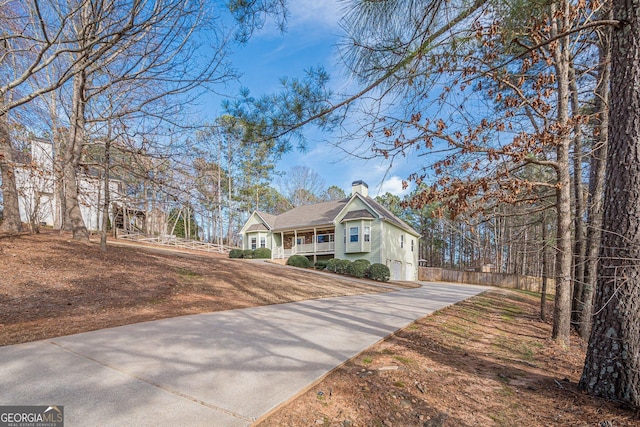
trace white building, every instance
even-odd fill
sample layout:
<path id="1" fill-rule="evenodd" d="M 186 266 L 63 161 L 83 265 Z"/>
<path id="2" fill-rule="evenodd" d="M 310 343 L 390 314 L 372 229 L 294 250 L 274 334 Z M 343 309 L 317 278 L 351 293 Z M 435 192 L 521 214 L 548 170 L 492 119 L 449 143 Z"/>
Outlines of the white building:
<path id="1" fill-rule="evenodd" d="M 40 139 L 34 139 L 31 145 L 30 162 L 25 162 L 15 167 L 17 189 L 18 189 L 21 222 L 50 226 L 54 226 L 62 215 L 62 207 L 56 189 L 53 158 L 53 144 L 48 141 Z M 86 228 L 90 230 L 99 230 L 102 220 L 102 206 L 104 202 L 104 184 L 102 180 L 79 172 L 78 177 L 79 205 Z M 119 181 L 111 180 L 109 184 L 111 202 L 116 202 L 120 200 L 121 189 Z"/>

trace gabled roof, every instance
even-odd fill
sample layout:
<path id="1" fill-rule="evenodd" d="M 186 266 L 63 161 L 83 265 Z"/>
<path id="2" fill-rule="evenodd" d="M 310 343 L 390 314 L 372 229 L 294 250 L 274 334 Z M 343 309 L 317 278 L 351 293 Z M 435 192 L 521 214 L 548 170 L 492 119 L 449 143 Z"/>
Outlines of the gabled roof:
<path id="1" fill-rule="evenodd" d="M 382 205 L 371 198 L 367 197 L 366 199 L 373 209 L 383 216 L 386 220 L 403 229 L 408 232 L 417 236 L 421 235 L 408 224 L 399 218 L 394 214 Z"/>
<path id="2" fill-rule="evenodd" d="M 254 224 L 249 227 L 246 231 L 250 232 L 257 231 L 268 231 L 268 228 L 263 224 Z"/>
<path id="3" fill-rule="evenodd" d="M 410 226 L 372 198 L 356 194 L 344 199 L 296 207 L 277 216 L 258 211 L 254 212 L 265 223 L 264 227 L 258 224 L 251 225 L 246 231 L 261 231 L 269 229 L 274 232 L 311 227 L 332 225 L 341 212 L 347 207 L 354 198 L 358 197 L 376 213 L 385 220 L 406 231 L 417 236 L 421 235 Z M 342 219 L 350 220 L 357 219 L 371 219 L 375 218 L 368 209 L 359 209 L 346 213 Z"/>
<path id="4" fill-rule="evenodd" d="M 261 219 L 265 224 L 267 228 L 273 228 L 274 225 L 276 221 L 277 216 L 264 212 L 259 211 L 255 211 L 255 212 Z"/>
<path id="5" fill-rule="evenodd" d="M 299 206 L 281 214 L 276 217 L 272 229 L 274 231 L 281 231 L 303 227 L 314 226 L 329 225 L 333 224 L 334 219 L 347 203 L 351 199 L 341 199 L 341 200 L 325 202 L 309 205 Z"/>
<path id="6" fill-rule="evenodd" d="M 350 211 L 343 217 L 341 222 L 344 222 L 345 220 L 366 219 L 374 219 L 375 217 L 366 209 L 362 209 L 360 210 Z"/>

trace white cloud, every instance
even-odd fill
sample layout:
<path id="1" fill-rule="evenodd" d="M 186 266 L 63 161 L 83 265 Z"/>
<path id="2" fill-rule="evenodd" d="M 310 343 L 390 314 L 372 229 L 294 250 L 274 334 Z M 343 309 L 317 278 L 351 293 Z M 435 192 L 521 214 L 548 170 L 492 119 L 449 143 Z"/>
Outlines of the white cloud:
<path id="1" fill-rule="evenodd" d="M 290 24 L 292 27 L 311 24 L 315 26 L 328 27 L 333 29 L 338 28 L 338 22 L 342 14 L 337 0 L 298 0 L 293 2 L 289 3 L 290 19 Z"/>
<path id="2" fill-rule="evenodd" d="M 410 192 L 410 187 L 403 189 L 402 183 L 402 179 L 397 176 L 392 176 L 385 179 L 380 188 L 379 194 L 384 194 L 388 192 L 395 195 L 402 196 Z"/>

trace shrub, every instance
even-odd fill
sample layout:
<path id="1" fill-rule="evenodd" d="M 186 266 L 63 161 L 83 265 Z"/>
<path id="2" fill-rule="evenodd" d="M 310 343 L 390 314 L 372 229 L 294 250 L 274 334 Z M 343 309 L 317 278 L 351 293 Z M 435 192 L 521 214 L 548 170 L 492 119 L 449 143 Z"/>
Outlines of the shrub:
<path id="1" fill-rule="evenodd" d="M 243 252 L 241 249 L 231 249 L 229 253 L 229 258 L 242 258 Z"/>
<path id="2" fill-rule="evenodd" d="M 384 264 L 374 263 L 369 267 L 368 272 L 368 277 L 374 280 L 381 281 L 385 282 L 389 280 L 390 276 L 390 271 L 388 267 Z"/>
<path id="3" fill-rule="evenodd" d="M 327 269 L 328 261 L 317 261 L 315 264 L 315 268 L 318 270 L 322 270 Z"/>
<path id="4" fill-rule="evenodd" d="M 346 274 L 355 277 L 360 278 L 364 278 L 366 275 L 371 262 L 363 259 L 359 259 L 349 264 L 346 269 Z"/>
<path id="5" fill-rule="evenodd" d="M 249 249 L 242 251 L 242 258 L 247 259 L 252 259 L 253 257 L 253 250 Z"/>
<path id="6" fill-rule="evenodd" d="M 294 255 L 290 257 L 289 257 L 286 264 L 292 266 L 304 268 L 308 268 L 310 265 L 310 263 L 307 257 L 300 255 Z"/>
<path id="7" fill-rule="evenodd" d="M 326 269 L 327 271 L 336 272 L 337 265 L 339 260 L 335 258 L 334 258 L 327 260 Z"/>
<path id="8" fill-rule="evenodd" d="M 253 251 L 252 257 L 256 259 L 271 259 L 271 250 L 267 248 L 258 248 Z"/>
<path id="9" fill-rule="evenodd" d="M 337 259 L 336 269 L 336 273 L 343 274 L 347 274 L 348 269 L 350 264 L 351 264 L 351 261 L 347 260 L 339 259 L 338 261 Z"/>
<path id="10" fill-rule="evenodd" d="M 359 263 L 365 265 L 366 269 L 368 269 L 370 267 L 371 263 L 369 260 L 365 259 L 358 259 L 353 262 L 355 263 Z"/>

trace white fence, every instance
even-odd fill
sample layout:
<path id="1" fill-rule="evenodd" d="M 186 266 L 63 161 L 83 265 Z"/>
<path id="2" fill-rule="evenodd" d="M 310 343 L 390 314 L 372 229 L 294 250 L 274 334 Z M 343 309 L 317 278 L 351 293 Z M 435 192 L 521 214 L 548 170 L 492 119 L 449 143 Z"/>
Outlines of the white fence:
<path id="1" fill-rule="evenodd" d="M 201 241 L 179 238 L 175 236 L 168 235 L 150 236 L 140 233 L 125 232 L 124 230 L 118 229 L 117 232 L 118 239 L 133 241 L 153 245 L 186 249 L 210 252 L 228 253 L 231 248 L 221 245 Z"/>

